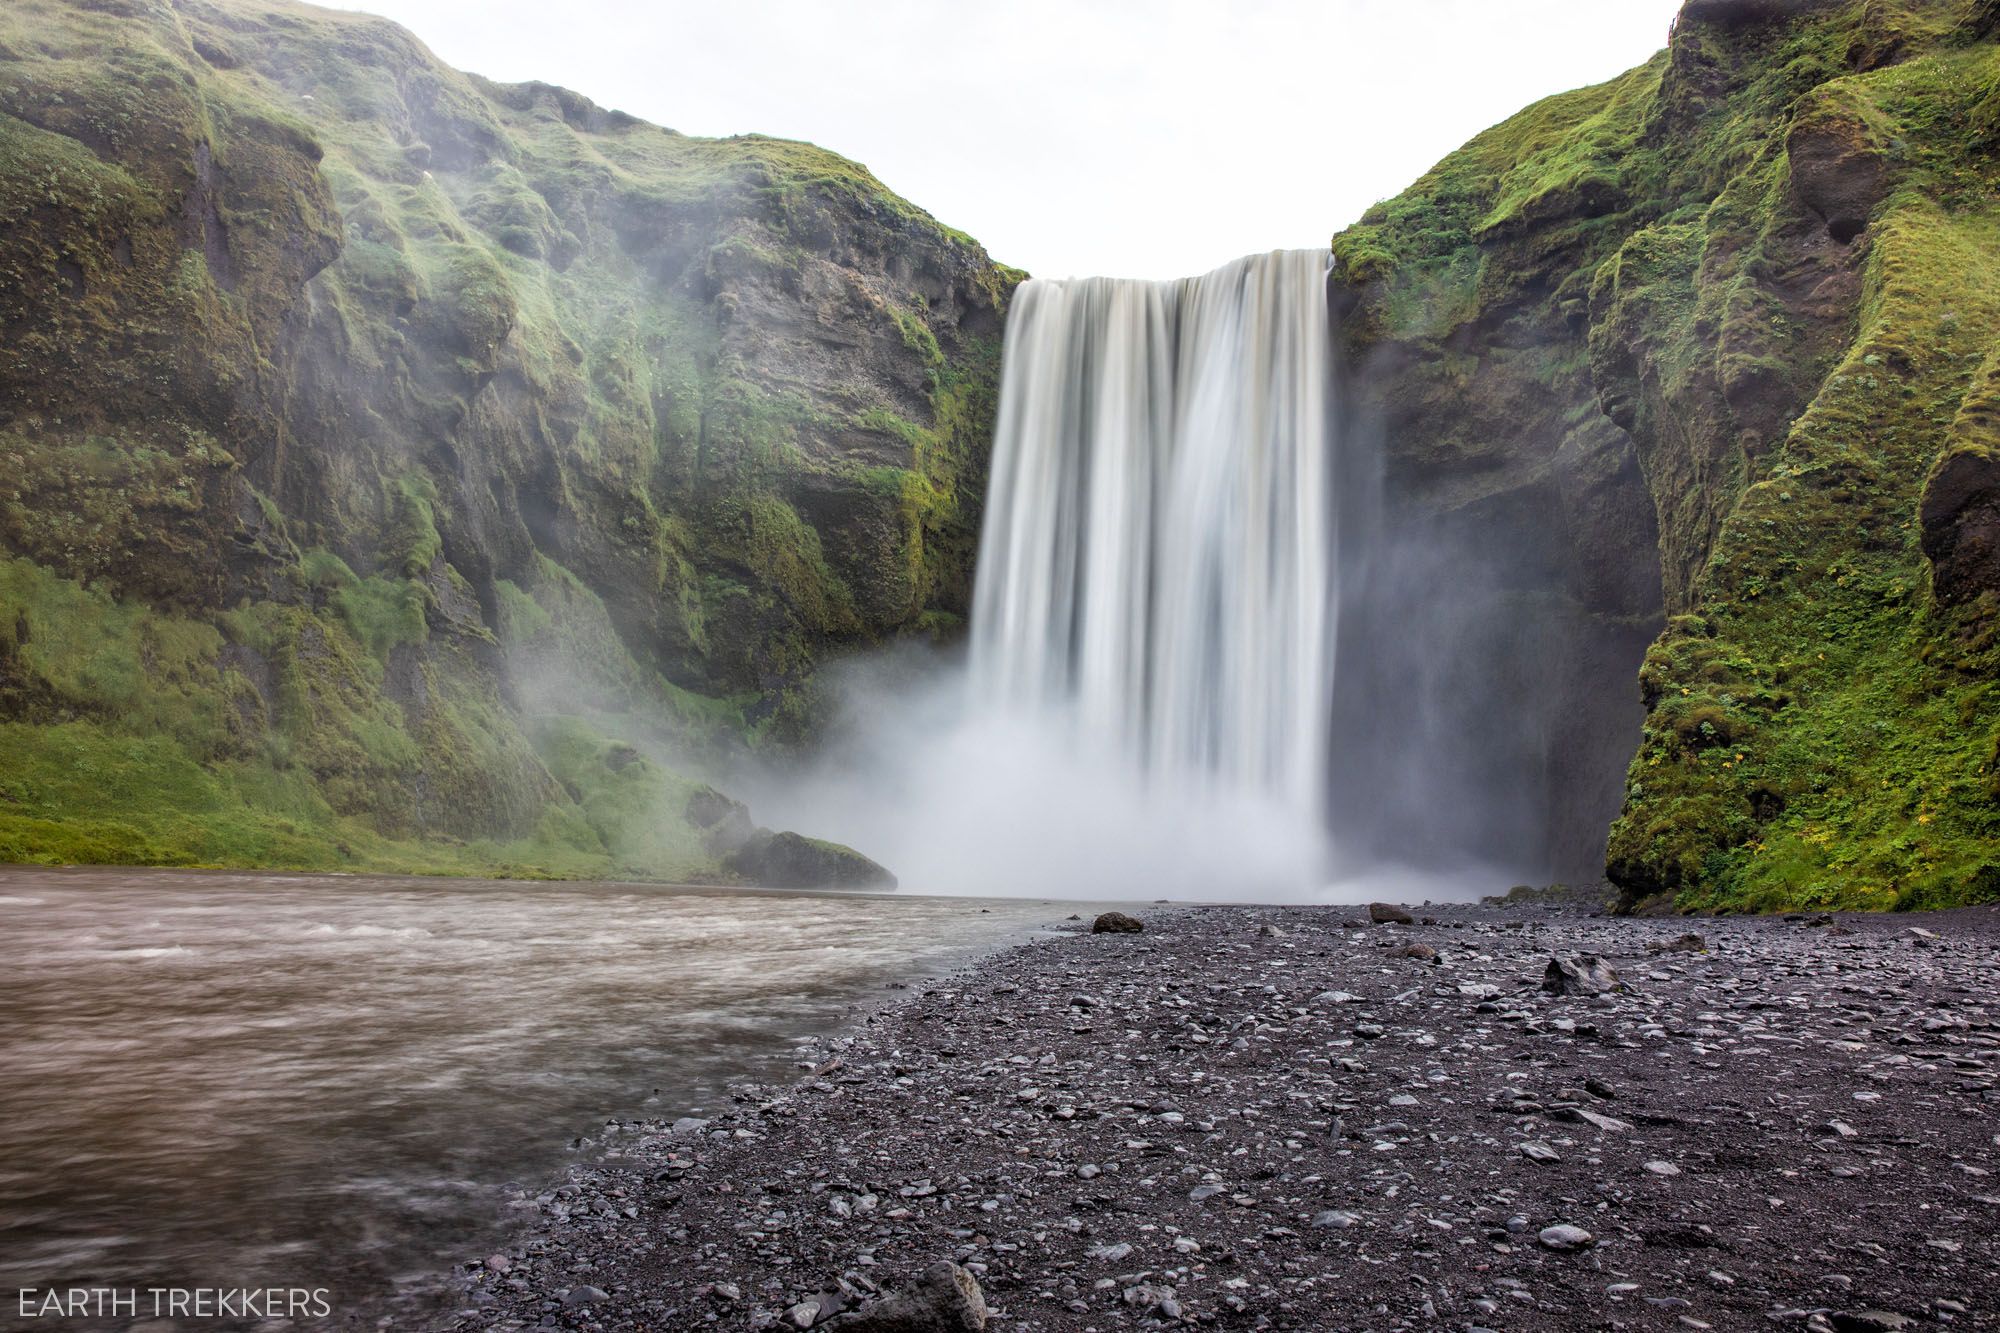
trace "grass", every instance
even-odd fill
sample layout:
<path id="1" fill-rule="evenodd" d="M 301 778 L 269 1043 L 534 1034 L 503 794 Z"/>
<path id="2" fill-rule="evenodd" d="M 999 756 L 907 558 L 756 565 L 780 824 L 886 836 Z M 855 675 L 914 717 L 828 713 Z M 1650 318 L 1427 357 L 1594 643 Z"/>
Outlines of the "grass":
<path id="1" fill-rule="evenodd" d="M 1347 324 L 1361 349 L 1389 343 L 1413 354 L 1379 394 L 1378 410 L 1403 426 L 1419 463 L 1448 469 L 1618 450 L 1599 412 L 1630 436 L 1656 517 L 1667 627 L 1641 671 L 1648 718 L 1609 851 L 1610 874 L 1632 898 L 1670 893 L 1683 908 L 1935 907 L 2000 897 L 2000 698 L 1994 597 L 1946 606 L 1934 596 L 1917 513 L 1927 480 L 1949 455 L 1993 449 L 1981 379 L 2000 321 L 2000 187 L 1987 112 L 2000 86 L 2000 49 L 1972 27 L 1973 5 L 1869 0 L 1746 31 L 1681 24 L 1670 53 L 1612 82 L 1545 101 L 1478 138 L 1334 241 L 1356 307 Z M 1866 261 L 1846 279 L 1799 197 L 1787 141 L 1800 133 L 1829 135 L 1884 163 L 1885 193 L 1856 252 Z"/>
<path id="2" fill-rule="evenodd" d="M 976 476 L 950 461 L 982 427 L 997 366 L 933 301 L 944 287 L 968 314 L 993 319 L 1020 276 L 888 189 L 862 166 L 811 145 L 761 137 L 702 140 L 640 122 L 544 84 L 503 85 L 449 71 L 393 23 L 279 0 L 225 0 L 177 8 L 19 0 L 0 19 L 0 504 L 0 713 L 19 790 L 0 804 L 0 857 L 571 874 L 702 874 L 701 856 L 642 806 L 678 793 L 666 764 L 598 773 L 609 745 L 702 759 L 729 745 L 795 743 L 813 728 L 811 676 L 829 655 L 952 614 L 971 581 L 962 520 Z M 849 292 L 836 312 L 891 375 L 819 368 L 801 376 L 754 304 L 794 305 L 803 289 Z M 569 703 L 598 742 L 518 709 L 502 655 L 540 681 L 588 681 L 592 695 Z M 909 423 L 879 462 L 898 484 L 846 486 L 841 454 L 882 413 Z M 911 277 L 835 262 L 851 241 L 912 259 Z"/>

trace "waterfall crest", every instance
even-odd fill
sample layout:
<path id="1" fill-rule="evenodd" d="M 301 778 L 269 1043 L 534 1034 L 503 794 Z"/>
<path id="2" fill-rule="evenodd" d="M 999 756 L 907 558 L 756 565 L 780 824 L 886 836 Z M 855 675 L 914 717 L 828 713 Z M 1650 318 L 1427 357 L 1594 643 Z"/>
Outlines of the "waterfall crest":
<path id="1" fill-rule="evenodd" d="M 1018 289 L 1008 321 L 996 437 L 972 616 L 972 688 L 983 707 L 1059 720 L 1078 744 L 1136 768 L 1149 790 L 1173 797 L 1225 796 L 1269 802 L 1316 826 L 1325 818 L 1334 609 L 1333 379 L 1323 251 L 1282 251 L 1243 258 L 1201 277 L 1165 282 L 1104 279 L 1032 280 Z"/>

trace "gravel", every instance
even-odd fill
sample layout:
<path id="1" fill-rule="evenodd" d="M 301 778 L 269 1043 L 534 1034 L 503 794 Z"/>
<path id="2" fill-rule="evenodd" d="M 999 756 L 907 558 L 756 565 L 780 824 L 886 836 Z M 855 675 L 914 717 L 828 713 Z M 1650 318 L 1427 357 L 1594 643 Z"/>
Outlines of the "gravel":
<path id="1" fill-rule="evenodd" d="M 1594 917 L 1573 906 L 1423 907 L 1408 925 L 1355 923 L 1349 909 L 1151 908 L 1142 934 L 1063 934 L 1006 951 L 968 972 L 912 990 L 852 1032 L 801 1051 L 797 1083 L 736 1088 L 734 1108 L 708 1121 L 614 1125 L 563 1185 L 520 1201 L 535 1220 L 502 1255 L 467 1258 L 435 1326 L 465 1329 L 759 1329 L 833 1320 L 951 1260 L 977 1277 L 997 1331 L 1169 1328 L 1413 1330 L 2000 1328 L 2000 910 L 1975 909 L 1924 917 L 1706 918 L 1698 947 L 1678 922 Z M 1615 971 L 1623 990 L 1556 995 L 1541 989 L 1554 959 L 1591 974 L 1590 958 Z"/>

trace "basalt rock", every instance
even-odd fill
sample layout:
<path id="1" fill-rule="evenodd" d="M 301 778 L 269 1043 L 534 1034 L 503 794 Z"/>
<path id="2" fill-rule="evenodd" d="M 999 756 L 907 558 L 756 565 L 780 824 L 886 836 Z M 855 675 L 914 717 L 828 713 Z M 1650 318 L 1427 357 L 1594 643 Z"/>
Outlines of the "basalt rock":
<path id="1" fill-rule="evenodd" d="M 749 884 L 773 888 L 795 888 L 894 889 L 897 885 L 896 877 L 882 866 L 848 847 L 790 832 L 773 832 L 756 829 L 742 845 L 723 858 L 723 867 Z"/>
<path id="2" fill-rule="evenodd" d="M 1116 911 L 1110 911 L 1101 914 L 1094 919 L 1090 933 L 1141 933 L 1144 929 L 1144 924 L 1140 919 L 1125 913 Z"/>
<path id="3" fill-rule="evenodd" d="M 747 805 L 707 786 L 702 786 L 689 795 L 685 808 L 686 819 L 700 834 L 704 846 L 713 856 L 725 857 L 741 849 L 761 831 L 752 822 Z"/>
<path id="4" fill-rule="evenodd" d="M 1844 0 L 1686 0 L 1678 22 L 1707 24 L 1727 27 L 1781 22 L 1838 7 Z"/>
<path id="5" fill-rule="evenodd" d="M 1885 196 L 1889 175 L 1887 155 L 1859 115 L 1845 109 L 1796 118 L 1787 136 L 1786 149 L 1792 186 L 1803 205 L 1824 222 L 1829 236 L 1845 246 L 1865 231 L 1872 213 Z"/>
<path id="6" fill-rule="evenodd" d="M 842 1333 L 978 1333 L 988 1327 L 989 1313 L 980 1286 L 971 1273 L 956 1263 L 942 1262 L 930 1267 L 911 1285 L 884 1295 L 860 1310 L 836 1316 L 813 1326 Z"/>
<path id="7" fill-rule="evenodd" d="M 1953 446 L 1939 459 L 1925 486 L 1920 512 L 1922 547 L 1932 566 L 1934 589 L 1939 600 L 1949 605 L 1968 605 L 1985 595 L 2000 596 L 2000 360 L 1989 360 L 1977 392 L 1967 397 L 1953 426 Z"/>
<path id="8" fill-rule="evenodd" d="M 1625 905 L 1776 908 L 1809 901 L 1847 908 L 1950 905 L 2000 894 L 1994 847 L 2000 696 L 1985 686 L 2000 669 L 2000 491 L 1993 346 L 2000 341 L 2000 252 L 1980 204 L 2000 182 L 2000 79 L 1994 76 L 1994 5 L 1689 0 L 1663 54 L 1617 80 L 1553 98 L 1486 132 L 1335 239 L 1334 299 L 1351 374 L 1350 408 L 1385 445 L 1384 486 L 1398 527 L 1445 553 L 1424 587 L 1479 590 L 1447 618 L 1479 631 L 1479 606 L 1511 608 L 1462 673 L 1430 656 L 1381 671 L 1342 726 L 1379 727 L 1386 740 L 1447 730 L 1482 800 L 1438 790 L 1416 822 L 1392 809 L 1399 776 L 1369 764 L 1337 781 L 1337 801 L 1412 846 L 1480 811 L 1489 862 L 1530 871 L 1595 843 Z M 1375 615 L 1391 642 L 1425 616 L 1423 599 L 1404 589 Z M 1526 641 L 1540 683 L 1506 679 L 1504 664 Z M 1529 700 L 1511 731 L 1495 724 L 1493 698 Z M 1896 753 L 1852 741 L 1884 726 L 1895 729 Z M 1627 713 L 1635 675 L 1643 716 Z"/>
<path id="9" fill-rule="evenodd" d="M 1589 996 L 1625 990 L 1624 984 L 1615 971 L 1599 956 L 1592 954 L 1579 954 L 1575 956 L 1550 958 L 1540 988 L 1549 994 Z"/>

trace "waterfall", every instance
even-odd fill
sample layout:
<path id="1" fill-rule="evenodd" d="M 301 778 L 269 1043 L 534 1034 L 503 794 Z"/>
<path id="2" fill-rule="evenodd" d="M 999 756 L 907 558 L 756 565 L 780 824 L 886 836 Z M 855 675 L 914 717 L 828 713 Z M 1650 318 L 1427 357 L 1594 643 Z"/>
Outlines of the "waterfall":
<path id="1" fill-rule="evenodd" d="M 1244 258 L 1201 277 L 1168 282 L 1098 279 L 1026 282 L 1016 293 L 1007 328 L 1000 404 L 972 619 L 972 686 L 980 707 L 1052 721 L 1095 757 L 1113 756 L 1165 800 L 1254 799 L 1316 828 L 1325 818 L 1334 603 L 1333 384 L 1324 251 L 1286 251 Z"/>
<path id="2" fill-rule="evenodd" d="M 1122 899 L 1349 900 L 1468 897 L 1589 863 L 1600 851 L 1555 857 L 1574 815 L 1552 773 L 1603 751 L 1612 792 L 1638 722 L 1595 703 L 1642 653 L 1647 627 L 1622 648 L 1565 599 L 1548 597 L 1548 544 L 1510 504 L 1452 507 L 1391 492 L 1384 423 L 1336 397 L 1335 384 L 1370 367 L 1335 367 L 1324 250 L 1249 256 L 1201 277 L 1169 282 L 1085 279 L 1023 283 L 1009 312 L 996 431 L 973 600 L 969 672 L 943 671 L 921 651 L 887 653 L 845 686 L 839 758 L 806 800 L 757 789 L 755 804 L 790 824 L 842 829 L 916 891 Z"/>

